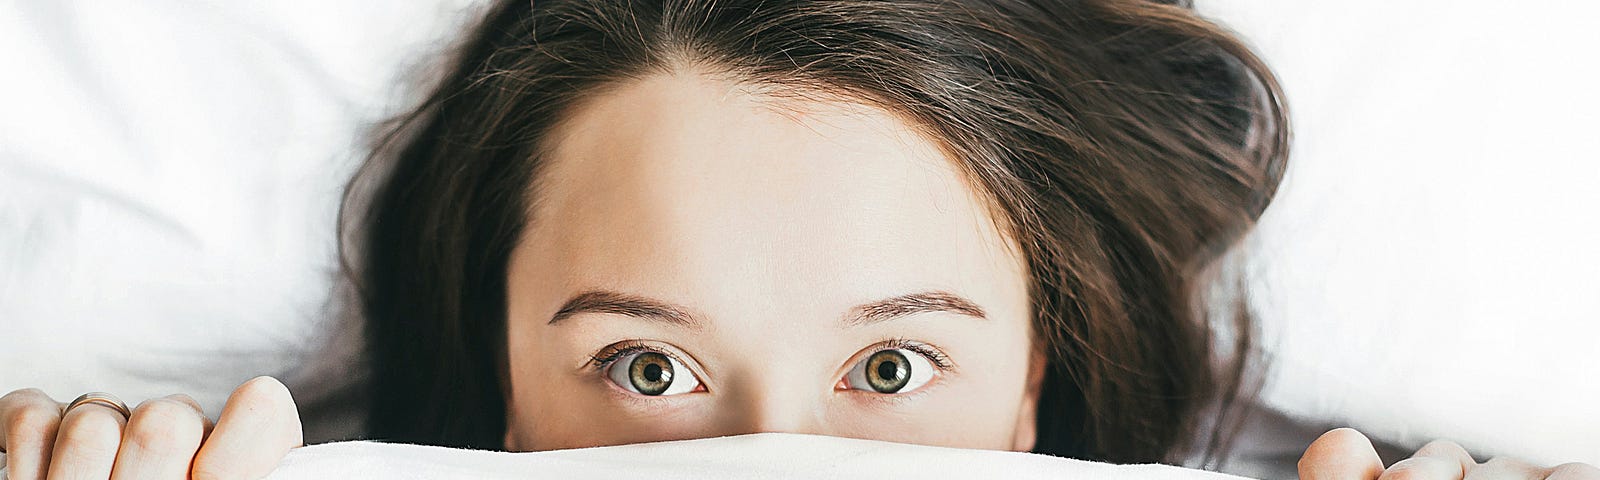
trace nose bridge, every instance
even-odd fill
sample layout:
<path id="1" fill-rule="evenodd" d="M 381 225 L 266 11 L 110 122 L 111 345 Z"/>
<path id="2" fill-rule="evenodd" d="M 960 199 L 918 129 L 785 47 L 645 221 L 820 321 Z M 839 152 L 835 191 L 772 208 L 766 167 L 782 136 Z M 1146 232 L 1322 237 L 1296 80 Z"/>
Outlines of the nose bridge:
<path id="1" fill-rule="evenodd" d="M 758 371 L 745 372 L 724 392 L 726 401 L 721 429 L 725 435 L 775 432 L 792 433 L 823 434 L 827 392 L 819 392 L 811 382 L 784 375 Z"/>

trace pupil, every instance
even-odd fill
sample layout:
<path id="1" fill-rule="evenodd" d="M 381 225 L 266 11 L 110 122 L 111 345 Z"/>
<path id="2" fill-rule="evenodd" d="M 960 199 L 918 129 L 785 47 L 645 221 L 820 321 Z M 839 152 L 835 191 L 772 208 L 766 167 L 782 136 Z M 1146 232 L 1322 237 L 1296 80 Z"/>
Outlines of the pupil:
<path id="1" fill-rule="evenodd" d="M 898 369 L 896 364 L 891 360 L 887 360 L 878 364 L 877 369 L 878 377 L 884 380 L 891 382 L 897 379 Z"/>
<path id="2" fill-rule="evenodd" d="M 645 379 L 651 382 L 659 382 L 661 379 L 662 369 L 659 364 L 651 363 L 644 367 L 643 372 Z"/>

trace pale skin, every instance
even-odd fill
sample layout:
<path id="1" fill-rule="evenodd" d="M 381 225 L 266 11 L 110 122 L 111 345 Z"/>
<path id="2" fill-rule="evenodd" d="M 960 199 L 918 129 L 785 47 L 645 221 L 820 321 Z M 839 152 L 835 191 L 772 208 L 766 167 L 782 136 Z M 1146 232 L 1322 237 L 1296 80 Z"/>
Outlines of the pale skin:
<path id="1" fill-rule="evenodd" d="M 997 227 L 993 210 L 941 149 L 892 114 L 853 102 L 769 98 L 735 83 L 688 70 L 628 81 L 582 102 L 552 134 L 528 227 L 510 259 L 507 298 L 507 449 L 533 451 L 765 432 L 808 433 L 954 447 L 1024 451 L 1031 449 L 1043 363 L 1030 328 L 1026 269 L 1014 245 Z M 214 427 L 194 402 L 181 395 L 147 401 L 126 421 L 112 409 L 88 404 L 61 416 L 62 404 L 34 389 L 0 397 L 0 448 L 7 450 L 10 478 L 255 478 L 265 474 L 302 438 L 293 400 L 278 381 L 261 377 L 236 389 Z M 1501 459 L 1479 464 L 1454 443 L 1436 442 L 1386 468 L 1370 442 L 1354 430 L 1340 428 L 1317 439 L 1299 462 L 1302 479 L 1600 479 L 1600 470 L 1579 463 L 1543 468 Z"/>

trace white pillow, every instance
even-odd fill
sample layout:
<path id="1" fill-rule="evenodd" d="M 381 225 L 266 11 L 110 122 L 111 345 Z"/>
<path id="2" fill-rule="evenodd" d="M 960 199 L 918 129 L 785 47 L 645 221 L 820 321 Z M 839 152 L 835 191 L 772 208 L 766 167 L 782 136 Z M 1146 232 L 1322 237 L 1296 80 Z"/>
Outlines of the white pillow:
<path id="1" fill-rule="evenodd" d="M 336 273 L 333 227 L 341 186 L 361 159 L 366 126 L 397 105 L 402 66 L 440 48 L 437 39 L 456 35 L 468 1 L 397 2 L 374 0 L 271 2 L 117 2 L 53 0 L 15 3 L 0 14 L 0 120 L 0 366 L 0 392 L 36 386 L 62 401 L 88 390 L 107 390 L 132 401 L 177 392 L 191 393 L 214 415 L 233 387 L 256 374 L 291 375 L 321 343 L 332 310 L 327 293 Z M 306 387 L 348 379 L 336 373 Z"/>
<path id="2" fill-rule="evenodd" d="M 1600 6 L 1563 2 L 1455 2 L 1445 7 L 1425 2 L 1236 0 L 1203 3 L 1202 8 L 1242 31 L 1280 73 L 1294 114 L 1295 142 L 1289 177 L 1260 226 L 1249 268 L 1256 276 L 1253 304 L 1261 312 L 1273 374 L 1262 398 L 1268 406 L 1301 420 L 1332 426 L 1355 426 L 1377 439 L 1414 449 L 1432 438 L 1453 438 L 1481 456 L 1510 455 L 1548 464 L 1577 461 L 1600 464 L 1600 155 L 1600 91 L 1593 84 L 1600 71 L 1600 34 L 1592 27 Z"/>

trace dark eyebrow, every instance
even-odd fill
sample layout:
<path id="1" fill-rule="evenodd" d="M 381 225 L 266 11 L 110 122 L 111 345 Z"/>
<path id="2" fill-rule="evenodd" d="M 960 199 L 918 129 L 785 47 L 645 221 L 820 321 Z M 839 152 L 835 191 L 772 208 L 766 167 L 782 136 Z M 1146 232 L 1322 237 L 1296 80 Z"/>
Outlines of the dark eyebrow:
<path id="1" fill-rule="evenodd" d="M 946 292 L 931 291 L 898 296 L 861 305 L 854 308 L 844 321 L 848 326 L 864 326 L 919 313 L 934 312 L 949 312 L 980 319 L 986 319 L 985 311 L 973 302 L 957 295 Z"/>
<path id="2" fill-rule="evenodd" d="M 660 321 L 684 327 L 699 328 L 702 322 L 689 313 L 687 308 L 644 297 L 611 291 L 598 290 L 584 292 L 572 297 L 554 314 L 548 324 L 553 325 L 580 313 L 607 313 Z M 973 302 L 957 295 L 946 292 L 932 291 L 897 296 L 860 305 L 853 308 L 843 321 L 847 326 L 864 326 L 920 313 L 937 312 L 954 313 L 980 319 L 986 319 L 985 311 Z"/>
<path id="3" fill-rule="evenodd" d="M 554 314 L 548 324 L 553 325 L 579 313 L 605 313 L 622 315 L 645 319 L 658 320 L 684 327 L 697 328 L 702 324 L 683 307 L 643 297 L 611 291 L 587 291 L 572 297 Z"/>

